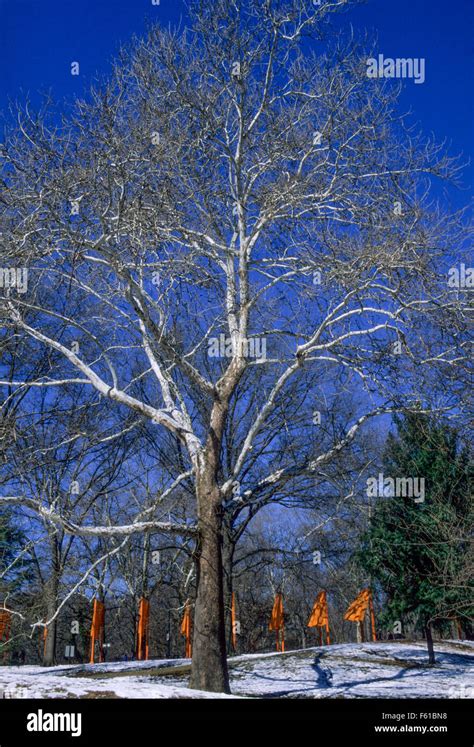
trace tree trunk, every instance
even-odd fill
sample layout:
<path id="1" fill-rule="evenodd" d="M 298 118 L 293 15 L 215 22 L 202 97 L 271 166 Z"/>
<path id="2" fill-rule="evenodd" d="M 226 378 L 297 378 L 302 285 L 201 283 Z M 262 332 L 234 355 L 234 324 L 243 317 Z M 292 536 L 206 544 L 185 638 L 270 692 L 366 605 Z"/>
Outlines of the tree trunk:
<path id="1" fill-rule="evenodd" d="M 425 624 L 425 634 L 427 643 L 428 653 L 428 660 L 430 665 L 435 665 L 435 656 L 433 642 L 431 627 L 430 623 Z"/>
<path id="2" fill-rule="evenodd" d="M 305 649 L 306 647 L 306 632 L 304 628 L 301 628 L 301 645 L 302 649 Z"/>
<path id="3" fill-rule="evenodd" d="M 50 619 L 54 616 L 57 607 L 59 586 L 60 568 L 60 548 L 56 534 L 49 536 L 49 542 L 51 554 L 51 575 L 45 586 L 46 608 L 46 620 Z M 47 627 L 47 635 L 43 649 L 43 666 L 54 666 L 56 662 L 57 618 Z"/>
<path id="4" fill-rule="evenodd" d="M 54 666 L 56 662 L 57 618 L 47 627 L 47 636 L 44 645 L 43 666 Z M 46 620 L 50 619 L 54 614 L 57 606 L 58 585 L 58 580 L 57 573 L 53 570 L 52 576 L 47 583 L 46 592 L 47 609 L 46 610 Z"/>
<path id="5" fill-rule="evenodd" d="M 212 692 L 230 693 L 226 654 L 222 556 L 222 531 L 221 498 L 217 484 L 211 475 L 198 476 L 196 485 L 198 508 L 198 544 L 196 549 L 197 571 L 197 593 L 194 618 L 192 661 L 190 687 Z"/>

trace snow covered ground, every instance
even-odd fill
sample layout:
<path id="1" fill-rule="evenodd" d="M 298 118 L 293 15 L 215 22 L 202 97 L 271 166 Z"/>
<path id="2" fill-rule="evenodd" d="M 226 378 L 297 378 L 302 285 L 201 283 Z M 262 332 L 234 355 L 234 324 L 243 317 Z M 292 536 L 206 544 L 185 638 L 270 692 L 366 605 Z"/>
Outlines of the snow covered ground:
<path id="1" fill-rule="evenodd" d="M 206 698 L 210 697 L 373 698 L 474 698 L 474 643 L 447 641 L 436 645 L 437 665 L 431 668 L 426 667 L 427 654 L 424 643 L 404 642 L 345 644 L 294 651 L 283 654 L 261 654 L 238 656 L 229 660 L 233 696 L 216 696 L 187 688 L 189 661 L 181 659 L 64 666 L 45 668 L 37 666 L 0 667 L 0 696 L 14 698 Z"/>

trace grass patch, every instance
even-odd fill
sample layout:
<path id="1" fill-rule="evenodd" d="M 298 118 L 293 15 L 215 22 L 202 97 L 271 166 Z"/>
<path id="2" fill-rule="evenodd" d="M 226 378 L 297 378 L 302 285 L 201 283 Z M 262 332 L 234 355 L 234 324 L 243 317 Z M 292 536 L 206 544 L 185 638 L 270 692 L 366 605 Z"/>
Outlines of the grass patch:
<path id="1" fill-rule="evenodd" d="M 75 696 L 71 694 L 67 695 L 69 699 L 121 699 L 115 692 L 111 691 L 87 691 L 86 693 L 79 696 Z"/>
<path id="2" fill-rule="evenodd" d="M 72 674 L 71 676 L 80 678 L 101 679 L 124 678 L 122 677 L 138 676 L 142 677 L 147 676 L 163 677 L 174 676 L 181 676 L 189 675 L 191 670 L 191 665 L 185 665 L 157 667 L 145 669 L 140 668 L 117 672 L 100 672 L 92 673 L 88 671 L 84 671 Z"/>

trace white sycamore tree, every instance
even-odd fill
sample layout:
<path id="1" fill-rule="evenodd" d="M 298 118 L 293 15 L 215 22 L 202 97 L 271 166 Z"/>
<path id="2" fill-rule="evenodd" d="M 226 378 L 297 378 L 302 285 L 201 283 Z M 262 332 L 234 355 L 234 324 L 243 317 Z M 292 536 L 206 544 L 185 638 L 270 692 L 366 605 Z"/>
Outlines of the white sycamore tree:
<path id="1" fill-rule="evenodd" d="M 194 538 L 197 575 L 191 687 L 229 692 L 225 639 L 222 558 L 222 519 L 229 506 L 250 507 L 267 485 L 282 490 L 291 478 L 314 474 L 353 441 L 366 422 L 381 414 L 427 405 L 427 390 L 442 392 L 434 404 L 443 406 L 442 381 L 466 364 L 464 298 L 448 286 L 442 257 L 454 257 L 463 240 L 463 215 L 446 215 L 430 198 L 433 182 L 456 176 L 459 166 L 437 143 L 422 138 L 397 111 L 397 84 L 367 77 L 367 52 L 351 39 L 331 41 L 326 33 L 331 14 L 349 5 L 345 0 L 217 0 L 191 3 L 188 26 L 177 32 L 156 27 L 118 56 L 111 78 L 60 119 L 46 108 L 34 115 L 28 106 L 19 109 L 17 126 L 8 130 L 1 148 L 0 240 L 1 264 L 9 268 L 0 291 L 3 350 L 20 350 L 25 364 L 48 351 L 47 364 L 27 378 L 2 365 L 0 383 L 8 399 L 21 392 L 24 407 L 37 388 L 79 387 L 83 403 L 106 402 L 126 422 L 145 419 L 180 442 L 185 462 L 167 488 L 166 498 L 190 479 L 194 488 L 196 518 L 180 523 L 156 518 L 162 493 L 129 523 L 100 525 L 74 522 L 67 512 L 19 493 L 1 495 L 1 504 L 22 503 L 71 534 L 123 538 L 142 531 L 164 531 Z M 328 414 L 342 375 L 349 391 L 360 396 L 364 409 L 342 433 L 303 460 L 288 451 L 285 458 L 273 459 L 274 415 L 285 404 L 285 428 L 292 408 L 286 393 L 308 381 L 307 416 L 312 419 L 311 387 L 324 385 Z M 240 412 L 246 431 L 223 464 L 223 440 L 231 411 L 235 423 Z M 15 285 L 15 270 L 28 268 L 28 289 Z M 258 473 L 257 485 L 245 491 L 246 474 Z"/>

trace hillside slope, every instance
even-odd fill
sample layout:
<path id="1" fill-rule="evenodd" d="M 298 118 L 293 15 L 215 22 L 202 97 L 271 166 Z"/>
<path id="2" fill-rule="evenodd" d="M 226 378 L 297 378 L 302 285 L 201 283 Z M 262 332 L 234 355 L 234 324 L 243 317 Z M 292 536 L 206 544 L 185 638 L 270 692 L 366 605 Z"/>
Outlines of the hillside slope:
<path id="1" fill-rule="evenodd" d="M 294 651 L 283 654 L 259 654 L 234 657 L 229 660 L 233 696 L 277 698 L 461 698 L 474 697 L 474 643 L 451 641 L 436 645 L 437 663 L 433 668 L 426 667 L 426 650 L 421 642 L 386 642 L 355 644 L 345 644 Z M 0 667 L 0 689 L 4 697 L 73 698 L 193 698 L 217 696 L 188 689 L 189 660 L 178 659 L 141 662 L 115 662 L 98 665 L 59 666 L 47 669 L 38 666 Z"/>

